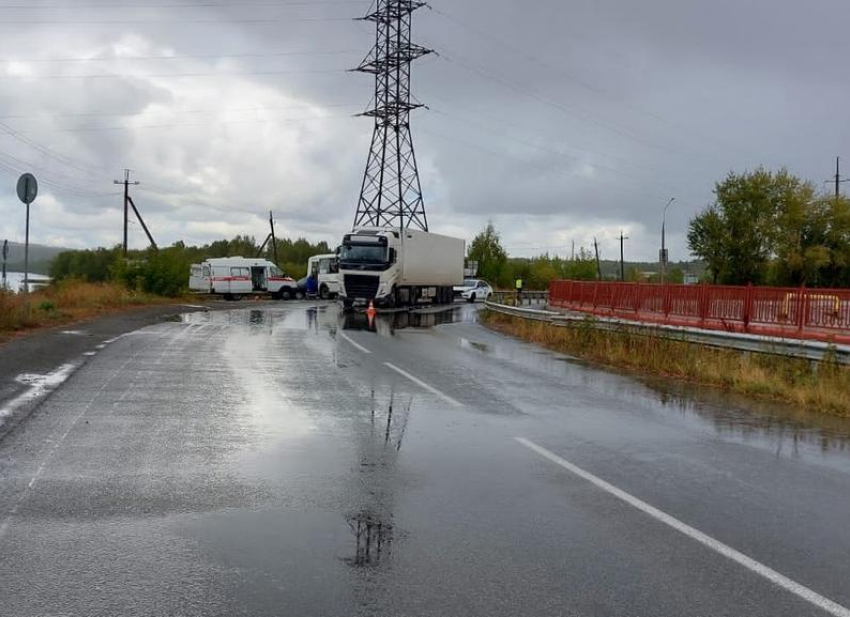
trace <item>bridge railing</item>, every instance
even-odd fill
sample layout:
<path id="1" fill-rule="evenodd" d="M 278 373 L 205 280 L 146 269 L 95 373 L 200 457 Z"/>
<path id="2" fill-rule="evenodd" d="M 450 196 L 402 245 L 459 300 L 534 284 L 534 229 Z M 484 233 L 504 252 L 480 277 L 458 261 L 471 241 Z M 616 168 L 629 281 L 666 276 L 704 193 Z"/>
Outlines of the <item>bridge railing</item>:
<path id="1" fill-rule="evenodd" d="M 823 289 L 706 285 L 686 285 L 556 280 L 550 283 L 548 303 L 551 307 L 649 322 L 778 336 L 850 342 L 850 289 Z"/>

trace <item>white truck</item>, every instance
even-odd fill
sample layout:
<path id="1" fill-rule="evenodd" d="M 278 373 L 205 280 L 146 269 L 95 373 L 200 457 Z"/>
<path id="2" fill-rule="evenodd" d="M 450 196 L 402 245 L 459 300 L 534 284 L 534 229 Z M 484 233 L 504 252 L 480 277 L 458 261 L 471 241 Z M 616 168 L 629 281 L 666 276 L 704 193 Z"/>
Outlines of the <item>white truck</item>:
<path id="1" fill-rule="evenodd" d="M 237 300 L 248 294 L 268 294 L 277 299 L 287 299 L 299 297 L 300 293 L 295 280 L 287 276 L 273 263 L 265 259 L 237 257 L 211 258 L 199 264 L 192 264 L 190 269 L 189 290 L 200 293 L 222 294 L 226 300 Z"/>
<path id="2" fill-rule="evenodd" d="M 453 302 L 453 287 L 462 284 L 465 252 L 465 240 L 422 231 L 379 228 L 359 228 L 344 236 L 339 252 L 339 266 L 341 281 L 340 298 L 347 309 L 359 301 L 374 301 L 377 306 L 391 307 L 424 304 L 447 304 Z"/>

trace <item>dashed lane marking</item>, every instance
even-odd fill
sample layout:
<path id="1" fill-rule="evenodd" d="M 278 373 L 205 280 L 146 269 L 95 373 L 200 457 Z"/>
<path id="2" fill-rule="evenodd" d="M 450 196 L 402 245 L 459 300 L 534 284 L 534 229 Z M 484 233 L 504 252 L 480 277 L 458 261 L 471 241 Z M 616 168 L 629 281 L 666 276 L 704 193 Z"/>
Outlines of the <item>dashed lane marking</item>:
<path id="1" fill-rule="evenodd" d="M 343 332 L 339 331 L 339 336 L 351 345 L 363 353 L 367 354 L 371 354 L 371 351 L 366 348 L 355 341 Z"/>
<path id="2" fill-rule="evenodd" d="M 451 397 L 400 368 L 388 362 L 384 362 L 385 366 L 393 370 L 424 389 L 432 393 L 452 405 L 458 407 L 463 407 L 463 404 Z"/>

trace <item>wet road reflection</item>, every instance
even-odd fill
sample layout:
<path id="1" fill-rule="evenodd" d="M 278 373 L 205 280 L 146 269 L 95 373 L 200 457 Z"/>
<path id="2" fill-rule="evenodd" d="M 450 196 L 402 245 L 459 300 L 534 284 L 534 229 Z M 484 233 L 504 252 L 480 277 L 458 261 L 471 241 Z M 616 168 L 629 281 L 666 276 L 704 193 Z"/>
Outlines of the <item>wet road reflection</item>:
<path id="1" fill-rule="evenodd" d="M 455 304 L 449 307 L 425 308 L 421 309 L 388 311 L 379 313 L 372 319 L 365 311 L 351 311 L 343 314 L 341 325 L 343 330 L 352 330 L 367 331 L 390 337 L 398 330 L 411 329 L 426 329 L 452 323 L 477 323 L 477 311 L 472 306 Z"/>
<path id="2" fill-rule="evenodd" d="M 781 571 L 843 601 L 848 576 L 846 518 L 850 503 L 850 423 L 663 380 L 616 374 L 491 332 L 477 324 L 478 306 L 384 314 L 361 331 L 363 313 L 345 314 L 333 303 L 292 302 L 189 315 L 126 337 L 84 366 L 26 427 L 1 444 L 0 473 L 15 465 L 0 492 L 0 512 L 17 507 L 6 495 L 24 494 L 0 551 L 4 595 L 0 615 L 62 614 L 303 615 L 540 615 L 597 614 L 678 617 L 697 605 L 707 614 L 797 617 L 807 614 L 736 567 L 723 568 L 690 539 L 677 540 L 648 527 L 645 517 L 614 507 L 594 487 L 530 458 L 514 439 L 525 434 L 610 482 Z M 463 407 L 448 404 L 439 394 L 462 399 Z"/>
<path id="3" fill-rule="evenodd" d="M 389 559 L 394 533 L 393 511 L 399 479 L 395 476 L 396 466 L 413 405 L 413 396 L 408 396 L 402 402 L 391 389 L 387 399 L 371 390 L 371 410 L 367 428 L 362 425 L 358 431 L 357 454 L 359 464 L 356 484 L 359 488 L 357 496 L 358 506 L 354 513 L 347 515 L 346 520 L 355 538 L 354 554 L 346 558 L 347 564 L 357 567 L 376 566 Z"/>
<path id="4" fill-rule="evenodd" d="M 799 456 L 803 447 L 822 452 L 850 452 L 850 419 L 825 416 L 780 403 L 757 401 L 711 388 L 698 387 L 662 378 L 618 375 L 612 370 L 597 367 L 577 359 L 553 353 L 494 334 L 476 325 L 479 307 L 459 303 L 449 308 L 383 312 L 371 320 L 364 311 L 343 312 L 335 303 L 303 304 L 283 307 L 268 307 L 188 314 L 181 317 L 185 323 L 196 325 L 225 326 L 246 326 L 245 335 L 272 335 L 279 328 L 307 330 L 318 336 L 333 336 L 337 330 L 360 331 L 390 337 L 402 331 L 435 329 L 453 338 L 462 349 L 485 356 L 490 360 L 512 363 L 524 368 L 542 371 L 563 381 L 564 385 L 582 386 L 622 397 L 638 397 L 653 410 L 673 413 L 689 421 L 709 424 L 718 435 L 750 442 L 759 441 L 769 445 L 779 454 Z"/>

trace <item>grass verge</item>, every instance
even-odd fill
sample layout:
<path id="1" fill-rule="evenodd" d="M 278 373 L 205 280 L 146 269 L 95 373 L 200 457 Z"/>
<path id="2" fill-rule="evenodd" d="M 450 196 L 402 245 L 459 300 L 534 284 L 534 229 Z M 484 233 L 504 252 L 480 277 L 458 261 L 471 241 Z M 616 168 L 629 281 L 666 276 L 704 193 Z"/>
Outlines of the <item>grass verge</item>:
<path id="1" fill-rule="evenodd" d="M 660 375 L 696 384 L 716 387 L 758 398 L 775 400 L 802 406 L 809 410 L 850 418 L 850 367 L 839 365 L 834 359 L 826 358 L 820 362 L 755 353 L 709 347 L 699 344 L 667 339 L 626 330 L 615 332 L 594 329 L 592 319 L 563 326 L 528 320 L 486 310 L 482 315 L 482 322 L 493 329 L 545 347 L 549 349 L 605 365 L 648 375 Z"/>
<path id="2" fill-rule="evenodd" d="M 72 280 L 67 280 L 27 295 L 0 290 L 0 341 L 10 338 L 19 332 L 76 321 L 133 307 L 171 302 L 174 300 L 131 291 L 122 285 L 115 283 L 90 283 Z"/>

